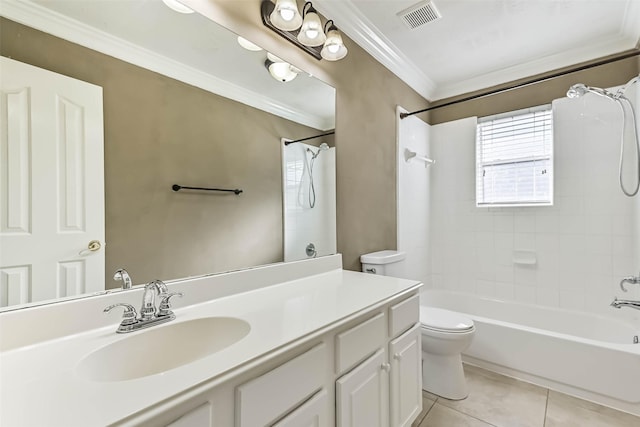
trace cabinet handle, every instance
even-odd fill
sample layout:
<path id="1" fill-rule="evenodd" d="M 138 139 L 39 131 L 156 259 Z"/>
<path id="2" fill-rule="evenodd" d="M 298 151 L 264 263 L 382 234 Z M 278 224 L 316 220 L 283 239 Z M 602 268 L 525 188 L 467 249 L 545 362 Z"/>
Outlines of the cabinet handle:
<path id="1" fill-rule="evenodd" d="M 388 363 L 382 363 L 381 368 L 383 370 L 387 372 L 389 372 L 391 367 L 392 366 Z"/>
<path id="2" fill-rule="evenodd" d="M 399 353 L 395 353 L 393 357 L 394 357 L 395 360 L 401 361 L 402 357 L 403 356 Z"/>

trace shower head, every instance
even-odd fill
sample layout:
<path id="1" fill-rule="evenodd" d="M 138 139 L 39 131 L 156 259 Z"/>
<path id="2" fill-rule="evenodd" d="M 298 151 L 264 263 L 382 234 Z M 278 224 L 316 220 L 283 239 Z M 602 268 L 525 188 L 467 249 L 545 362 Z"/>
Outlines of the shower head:
<path id="1" fill-rule="evenodd" d="M 571 86 L 567 92 L 566 96 L 569 98 L 578 98 L 584 95 L 589 92 L 601 96 L 614 100 L 616 100 L 621 96 L 613 94 L 606 90 L 601 88 L 588 86 L 582 83 L 578 83 Z"/>
<path id="2" fill-rule="evenodd" d="M 567 92 L 566 96 L 569 98 L 578 98 L 584 95 L 588 91 L 588 87 L 582 83 L 578 83 L 571 86 Z"/>
<path id="3" fill-rule="evenodd" d="M 309 148 L 307 148 L 307 152 L 313 153 L 312 154 L 312 160 L 318 157 L 321 151 L 324 151 L 329 150 L 330 147 L 329 147 L 327 143 L 323 143 L 317 148 L 319 149 L 315 152 Z"/>

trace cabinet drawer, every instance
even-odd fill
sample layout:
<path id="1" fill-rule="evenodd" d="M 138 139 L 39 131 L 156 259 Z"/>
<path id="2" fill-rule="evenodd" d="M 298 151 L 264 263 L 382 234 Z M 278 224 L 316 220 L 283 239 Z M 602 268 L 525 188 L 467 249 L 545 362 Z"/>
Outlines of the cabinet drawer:
<path id="1" fill-rule="evenodd" d="M 383 312 L 374 317 L 336 336 L 336 364 L 338 373 L 342 373 L 370 355 L 383 346 L 386 338 L 386 331 L 385 316 Z"/>
<path id="2" fill-rule="evenodd" d="M 273 426 L 274 427 L 296 427 L 300 426 L 321 427 L 328 427 L 331 425 L 330 420 L 330 413 L 328 405 L 328 395 L 326 390 L 322 390 L 313 397 Z"/>
<path id="3" fill-rule="evenodd" d="M 270 424 L 290 411 L 322 387 L 327 374 L 326 369 L 327 352 L 325 344 L 321 344 L 265 374 L 239 386 L 236 390 L 236 426 L 243 427 L 255 427 Z"/>
<path id="4" fill-rule="evenodd" d="M 212 408 L 211 403 L 208 402 L 184 414 L 174 421 L 165 427 L 207 427 L 212 425 Z"/>
<path id="5" fill-rule="evenodd" d="M 405 331 L 415 324 L 419 322 L 419 295 L 415 295 L 395 305 L 390 308 L 389 325 L 390 336 L 394 337 Z"/>

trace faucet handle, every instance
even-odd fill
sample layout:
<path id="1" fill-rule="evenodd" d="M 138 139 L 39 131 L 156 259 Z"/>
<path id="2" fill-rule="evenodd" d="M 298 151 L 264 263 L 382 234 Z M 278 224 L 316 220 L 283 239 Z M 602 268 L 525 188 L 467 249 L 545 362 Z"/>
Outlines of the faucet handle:
<path id="1" fill-rule="evenodd" d="M 169 316 L 173 314 L 171 310 L 170 300 L 173 296 L 177 296 L 182 297 L 184 294 L 180 292 L 174 292 L 170 293 L 165 293 L 160 295 L 161 299 L 161 304 L 160 302 L 159 308 L 158 317 L 163 316 Z"/>
<path id="2" fill-rule="evenodd" d="M 122 287 L 122 289 L 131 289 L 132 285 L 132 281 L 130 276 L 126 270 L 122 268 L 115 270 L 114 276 L 114 280 L 123 282 Z"/>
<path id="3" fill-rule="evenodd" d="M 135 309 L 132 305 L 124 303 L 117 303 L 104 308 L 103 312 L 107 313 L 111 311 L 115 307 L 121 306 L 125 307 L 123 317 L 121 322 L 121 326 L 125 326 L 130 325 L 137 323 L 137 314 Z"/>
<path id="4" fill-rule="evenodd" d="M 627 292 L 627 290 L 624 286 L 625 283 L 636 284 L 640 284 L 640 276 L 627 276 L 629 277 L 624 277 L 620 282 L 620 287 L 622 291 Z"/>

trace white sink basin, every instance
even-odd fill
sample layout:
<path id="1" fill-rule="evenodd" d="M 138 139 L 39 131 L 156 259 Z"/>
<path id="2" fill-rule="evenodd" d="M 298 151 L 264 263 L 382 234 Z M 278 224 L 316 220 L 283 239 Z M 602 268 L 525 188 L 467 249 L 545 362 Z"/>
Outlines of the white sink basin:
<path id="1" fill-rule="evenodd" d="M 98 349 L 88 355 L 78 364 L 76 371 L 79 376 L 89 380 L 101 382 L 126 381 L 160 373 L 185 365 L 221 350 L 237 342 L 249 333 L 250 325 L 242 319 L 223 317 L 209 317 L 180 322 L 175 320 L 168 324 L 135 332 L 125 338 Z"/>

